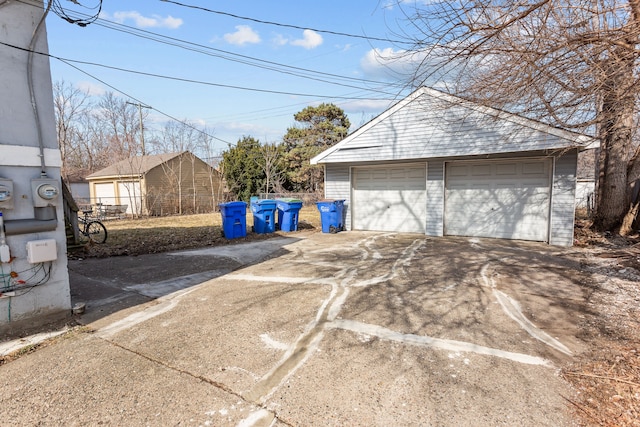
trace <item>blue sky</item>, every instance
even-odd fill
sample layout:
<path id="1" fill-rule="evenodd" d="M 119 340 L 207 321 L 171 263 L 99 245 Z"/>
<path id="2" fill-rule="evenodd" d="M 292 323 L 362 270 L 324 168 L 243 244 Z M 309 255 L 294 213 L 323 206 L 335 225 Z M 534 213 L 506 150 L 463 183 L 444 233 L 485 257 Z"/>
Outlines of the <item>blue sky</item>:
<path id="1" fill-rule="evenodd" d="M 384 1 L 345 1 L 329 0 L 313 2 L 287 0 L 271 1 L 227 1 L 181 0 L 181 3 L 254 19 L 248 20 L 158 0 L 134 1 L 104 0 L 100 20 L 83 28 L 68 23 L 52 13 L 46 19 L 50 54 L 58 57 L 176 78 L 167 79 L 129 73 L 87 64 L 73 63 L 76 67 L 100 79 L 102 83 L 56 59 L 51 59 L 52 80 L 65 82 L 99 95 L 105 91 L 119 91 L 155 109 L 149 112 L 153 129 L 160 130 L 167 119 L 155 110 L 207 127 L 216 138 L 232 143 L 247 134 L 264 142 L 277 142 L 294 123 L 293 115 L 308 105 L 332 102 L 344 109 L 352 124 L 352 131 L 408 93 L 397 85 L 407 83 L 378 62 L 378 56 L 398 54 L 403 45 L 391 42 L 405 25 L 404 16 L 398 8 L 385 6 Z M 91 14 L 93 10 L 81 8 L 68 1 L 60 1 L 73 17 L 73 10 Z M 96 5 L 98 0 L 81 0 L 82 4 L 89 7 Z M 185 49 L 160 42 L 156 39 L 189 47 Z M 369 38 L 351 37 L 328 32 L 345 33 Z M 405 67 L 408 61 L 400 60 L 394 66 Z M 199 81 L 211 84 L 199 84 L 174 79 Z M 220 151 L 228 145 L 218 141 Z M 272 21 L 279 26 L 255 21 Z M 305 74 L 312 78 L 304 78 L 293 74 Z M 129 33 L 143 34 L 144 38 Z"/>

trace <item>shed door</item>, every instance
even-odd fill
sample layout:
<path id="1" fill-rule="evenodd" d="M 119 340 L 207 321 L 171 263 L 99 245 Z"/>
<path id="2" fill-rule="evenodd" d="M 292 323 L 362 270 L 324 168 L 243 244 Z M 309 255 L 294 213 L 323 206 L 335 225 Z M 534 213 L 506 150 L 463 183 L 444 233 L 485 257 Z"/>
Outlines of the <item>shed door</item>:
<path id="1" fill-rule="evenodd" d="M 114 182 L 110 182 L 108 183 L 96 183 L 94 189 L 95 187 L 95 199 L 94 203 L 99 203 L 107 205 L 116 204 L 115 191 Z"/>
<path id="2" fill-rule="evenodd" d="M 362 230 L 425 233 L 426 217 L 426 164 L 418 165 L 404 165 L 392 167 L 377 167 L 355 168 L 353 179 L 353 196 L 352 203 L 353 229 Z"/>
<path id="3" fill-rule="evenodd" d="M 454 162 L 446 164 L 445 223 L 445 234 L 452 235 L 503 238 L 539 241 L 548 241 L 549 218 L 551 161 L 547 159 L 529 160 L 491 161 L 470 163 L 466 162 Z"/>

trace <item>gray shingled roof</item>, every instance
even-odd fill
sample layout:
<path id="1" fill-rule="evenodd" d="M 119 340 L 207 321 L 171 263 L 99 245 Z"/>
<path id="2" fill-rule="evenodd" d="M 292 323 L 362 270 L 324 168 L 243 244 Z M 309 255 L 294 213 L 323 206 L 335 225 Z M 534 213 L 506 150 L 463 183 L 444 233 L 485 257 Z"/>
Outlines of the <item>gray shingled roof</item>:
<path id="1" fill-rule="evenodd" d="M 113 176 L 136 176 L 145 174 L 154 168 L 184 153 L 177 152 L 179 153 L 169 153 L 154 155 L 149 155 L 132 157 L 118 162 L 94 173 L 86 177 L 87 179 L 96 178 L 101 178 Z"/>

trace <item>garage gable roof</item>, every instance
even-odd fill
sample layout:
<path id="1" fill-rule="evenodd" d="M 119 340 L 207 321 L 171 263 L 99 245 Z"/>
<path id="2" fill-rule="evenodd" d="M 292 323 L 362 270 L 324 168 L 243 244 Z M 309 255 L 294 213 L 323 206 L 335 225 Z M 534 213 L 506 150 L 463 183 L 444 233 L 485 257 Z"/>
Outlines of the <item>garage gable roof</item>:
<path id="1" fill-rule="evenodd" d="M 184 153 L 169 153 L 154 155 L 137 156 L 125 159 L 87 176 L 87 180 L 98 178 L 119 177 L 137 177 L 145 174 L 156 167 Z"/>
<path id="2" fill-rule="evenodd" d="M 311 159 L 311 164 L 326 163 L 422 159 L 458 156 L 467 156 L 584 147 L 594 143 L 594 139 L 586 135 L 565 130 L 493 108 L 483 106 L 431 88 L 422 87 L 375 118 L 335 145 Z"/>

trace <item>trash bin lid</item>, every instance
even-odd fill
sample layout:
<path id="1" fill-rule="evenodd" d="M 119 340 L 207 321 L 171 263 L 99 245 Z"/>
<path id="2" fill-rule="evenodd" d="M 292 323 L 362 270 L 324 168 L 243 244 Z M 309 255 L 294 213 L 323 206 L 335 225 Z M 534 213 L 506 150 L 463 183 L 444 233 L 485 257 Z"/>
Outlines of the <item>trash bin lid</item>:
<path id="1" fill-rule="evenodd" d="M 301 199 L 291 198 L 278 198 L 277 201 L 281 201 L 287 203 L 301 203 L 302 201 Z"/>
<path id="2" fill-rule="evenodd" d="M 219 204 L 219 206 L 228 208 L 237 207 L 242 207 L 242 206 L 246 207 L 247 203 L 243 201 L 230 201 L 232 202 L 228 202 Z"/>

